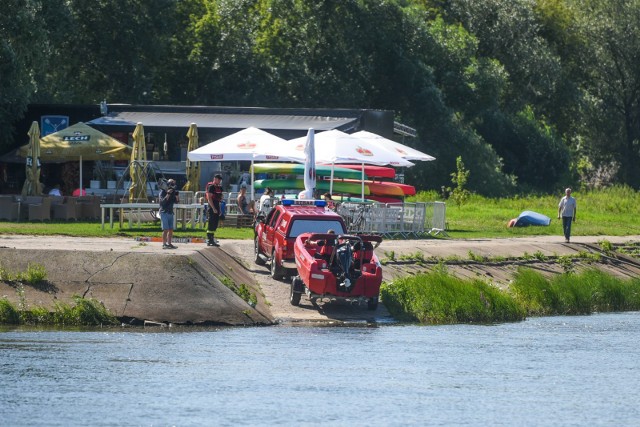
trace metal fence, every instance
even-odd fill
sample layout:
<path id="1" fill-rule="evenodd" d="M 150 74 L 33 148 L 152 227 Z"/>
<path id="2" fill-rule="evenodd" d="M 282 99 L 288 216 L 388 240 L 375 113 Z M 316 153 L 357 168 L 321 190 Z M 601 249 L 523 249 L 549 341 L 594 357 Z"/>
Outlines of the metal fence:
<path id="1" fill-rule="evenodd" d="M 418 237 L 430 234 L 446 234 L 446 208 L 444 202 L 400 203 L 365 203 L 345 202 L 338 205 L 337 211 L 344 219 L 349 233 L 371 233 L 391 237 Z"/>

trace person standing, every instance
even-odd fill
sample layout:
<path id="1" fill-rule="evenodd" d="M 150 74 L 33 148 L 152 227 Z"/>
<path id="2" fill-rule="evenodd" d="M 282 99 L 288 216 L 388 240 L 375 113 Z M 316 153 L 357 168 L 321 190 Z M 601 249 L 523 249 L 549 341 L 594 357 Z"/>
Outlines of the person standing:
<path id="1" fill-rule="evenodd" d="M 262 196 L 260 197 L 258 207 L 258 212 L 263 212 L 266 214 L 272 206 L 271 205 L 271 198 L 272 198 L 274 194 L 273 190 L 269 187 L 266 187 L 264 192 Z"/>
<path id="2" fill-rule="evenodd" d="M 207 239 L 207 246 L 219 246 L 218 242 L 215 239 L 214 235 L 218 227 L 221 214 L 221 202 L 223 197 L 222 180 L 222 174 L 215 174 L 212 182 L 207 185 L 206 194 L 208 206 L 208 216 Z"/>
<path id="3" fill-rule="evenodd" d="M 242 184 L 239 195 L 237 197 L 237 207 L 241 214 L 246 215 L 250 214 L 250 212 L 246 195 L 247 189 L 246 185 Z"/>
<path id="4" fill-rule="evenodd" d="M 162 232 L 163 249 L 176 249 L 177 247 L 172 244 L 173 231 L 174 225 L 174 215 L 173 208 L 175 203 L 179 203 L 179 195 L 176 189 L 176 182 L 172 179 L 168 179 L 166 188 L 162 188 L 159 194 L 159 210 L 161 222 Z"/>
<path id="5" fill-rule="evenodd" d="M 565 195 L 560 201 L 558 208 L 558 219 L 562 218 L 563 231 L 565 238 L 565 240 L 568 244 L 570 241 L 571 229 L 572 222 L 576 222 L 576 212 L 577 208 L 576 199 L 571 196 L 572 189 L 567 187 L 565 191 Z"/>

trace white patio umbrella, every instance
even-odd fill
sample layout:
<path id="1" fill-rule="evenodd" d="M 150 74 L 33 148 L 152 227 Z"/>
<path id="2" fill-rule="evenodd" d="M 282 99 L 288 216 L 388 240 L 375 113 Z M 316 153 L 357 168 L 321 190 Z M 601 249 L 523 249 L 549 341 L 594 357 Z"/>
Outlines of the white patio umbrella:
<path id="1" fill-rule="evenodd" d="M 387 150 L 394 151 L 402 157 L 407 160 L 430 161 L 435 160 L 435 157 L 408 146 L 367 131 L 359 131 L 350 135 L 376 145 Z"/>
<path id="2" fill-rule="evenodd" d="M 308 129 L 304 151 L 305 156 L 304 171 L 304 199 L 311 199 L 314 197 L 316 185 L 316 174 L 315 151 L 315 133 L 313 128 Z"/>
<path id="3" fill-rule="evenodd" d="M 394 152 L 364 140 L 334 129 L 316 134 L 315 137 L 315 148 L 316 162 L 321 163 L 330 163 L 333 165 L 343 163 L 360 163 L 362 166 L 362 188 L 361 195 L 364 200 L 364 164 L 381 165 L 379 166 L 389 165 L 397 167 L 409 167 L 415 165 Z M 290 141 L 298 148 L 306 142 L 306 137 L 301 137 Z M 333 184 L 333 174 L 332 172 L 330 184 L 330 192 L 332 192 Z"/>
<path id="4" fill-rule="evenodd" d="M 304 155 L 302 148 L 298 151 L 293 143 L 254 127 L 250 127 L 225 137 L 188 152 L 187 156 L 190 161 L 251 161 L 253 167 L 254 161 L 287 161 L 304 162 Z M 254 199 L 254 189 L 253 185 L 254 179 L 252 166 L 251 189 L 251 198 Z"/>

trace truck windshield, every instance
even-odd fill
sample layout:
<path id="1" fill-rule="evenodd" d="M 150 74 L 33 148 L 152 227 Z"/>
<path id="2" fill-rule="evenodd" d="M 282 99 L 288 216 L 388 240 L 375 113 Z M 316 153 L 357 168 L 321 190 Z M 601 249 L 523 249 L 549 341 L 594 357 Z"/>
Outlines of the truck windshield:
<path id="1" fill-rule="evenodd" d="M 330 229 L 334 230 L 336 234 L 344 234 L 345 231 L 341 222 L 337 220 L 300 219 L 297 219 L 292 222 L 289 237 L 294 238 L 298 237 L 301 234 L 306 232 L 317 233 L 325 233 Z"/>

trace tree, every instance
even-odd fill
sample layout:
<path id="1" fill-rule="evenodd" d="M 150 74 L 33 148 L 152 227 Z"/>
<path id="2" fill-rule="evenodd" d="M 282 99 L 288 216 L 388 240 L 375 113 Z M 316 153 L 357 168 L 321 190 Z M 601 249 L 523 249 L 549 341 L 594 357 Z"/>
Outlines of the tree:
<path id="1" fill-rule="evenodd" d="M 27 105 L 38 88 L 35 78 L 36 70 L 42 66 L 46 66 L 45 55 L 47 40 L 43 31 L 39 31 L 43 26 L 40 1 L 34 0 L 5 0 L 3 4 L 3 9 L 0 15 L 0 150 L 10 147 L 13 140 L 13 124 L 22 117 Z"/>
<path id="2" fill-rule="evenodd" d="M 581 38 L 585 40 L 584 48 L 581 52 L 583 66 L 587 73 L 584 89 L 585 97 L 588 101 L 585 111 L 587 118 L 583 135 L 587 146 L 583 153 L 596 167 L 614 162 L 619 165 L 618 181 L 629 185 L 636 189 L 640 188 L 640 86 L 640 4 L 640 0 L 590 0 L 571 3 L 577 16 L 577 30 Z"/>

